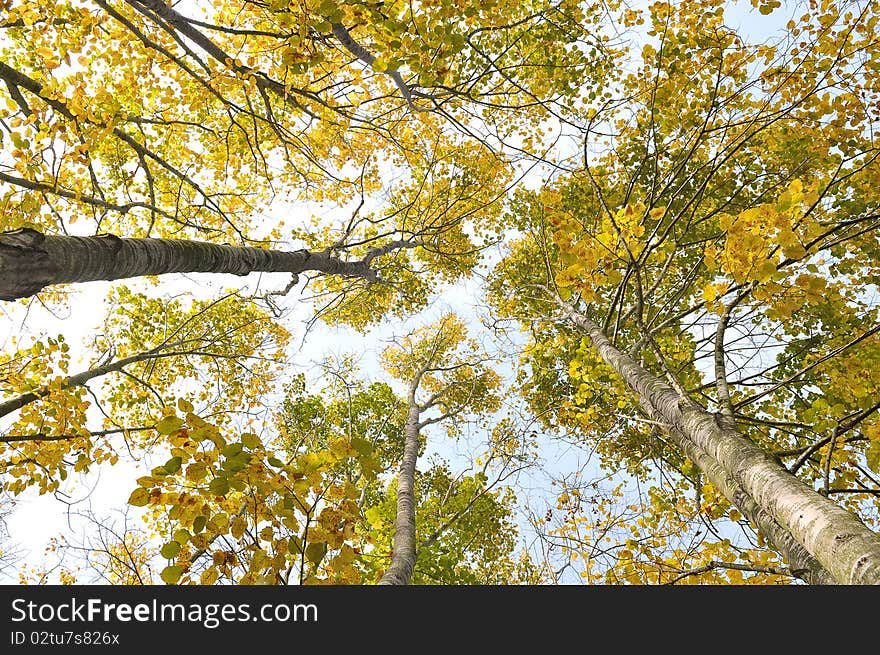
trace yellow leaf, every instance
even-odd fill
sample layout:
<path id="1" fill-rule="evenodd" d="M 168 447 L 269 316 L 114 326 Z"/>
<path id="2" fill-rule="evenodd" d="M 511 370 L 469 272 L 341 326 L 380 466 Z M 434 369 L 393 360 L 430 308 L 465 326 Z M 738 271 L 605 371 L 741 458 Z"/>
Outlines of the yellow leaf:
<path id="1" fill-rule="evenodd" d="M 213 567 L 210 567 L 203 572 L 200 577 L 200 584 L 205 585 L 211 585 L 215 583 L 219 577 L 219 573 L 217 569 Z"/>
<path id="2" fill-rule="evenodd" d="M 238 516 L 233 519 L 231 523 L 231 532 L 232 536 L 236 539 L 240 539 L 243 535 L 245 531 L 247 526 L 247 522 L 245 518 Z"/>
<path id="3" fill-rule="evenodd" d="M 777 268 L 772 260 L 766 259 L 759 264 L 755 271 L 755 279 L 762 283 L 769 281 L 773 275 L 773 274 L 777 272 Z"/>

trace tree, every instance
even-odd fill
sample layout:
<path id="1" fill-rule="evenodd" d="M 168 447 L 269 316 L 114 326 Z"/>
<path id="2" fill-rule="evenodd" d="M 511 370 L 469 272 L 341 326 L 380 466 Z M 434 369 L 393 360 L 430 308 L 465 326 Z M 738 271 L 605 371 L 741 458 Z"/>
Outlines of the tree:
<path id="1" fill-rule="evenodd" d="M 505 162 L 472 139 L 465 124 L 475 114 L 502 112 L 534 101 L 534 85 L 565 88 L 591 65 L 584 51 L 599 55 L 589 30 L 598 18 L 575 6 L 503 1 L 475 7 L 459 2 L 438 3 L 413 14 L 407 3 L 303 3 L 217 2 L 202 21 L 160 1 L 136 0 L 81 6 L 77 2 L 47 3 L 28 0 L 11 4 L 1 24 L 7 46 L 0 67 L 8 116 L 4 129 L 13 148 L 2 175 L 6 229 L 31 228 L 55 236 L 87 222 L 98 234 L 109 222 L 119 238 L 194 238 L 262 245 L 309 235 L 334 254 L 370 242 L 376 245 L 425 233 L 418 215 L 402 212 L 379 218 L 355 214 L 341 228 L 328 232 L 297 219 L 291 228 L 276 218 L 267 230 L 263 220 L 270 201 L 360 202 L 383 190 L 381 163 L 429 178 L 467 148 L 467 157 L 495 167 L 492 177 L 502 176 Z M 526 74 L 536 61 L 549 56 L 567 60 L 562 75 L 536 80 Z M 497 131 L 497 138 L 525 129 L 533 122 L 528 111 Z M 441 226 L 435 223 L 427 231 L 448 233 L 455 224 L 455 208 Z M 129 83 L 140 76 L 155 82 L 138 91 Z"/>
<path id="2" fill-rule="evenodd" d="M 250 301 L 233 294 L 207 301 L 152 299 L 120 287 L 108 299 L 114 306 L 95 342 L 96 365 L 69 376 L 71 349 L 63 335 L 34 342 L 4 357 L 3 389 L 8 398 L 0 407 L 1 415 L 15 417 L 2 439 L 4 487 L 16 494 L 33 485 L 42 492 L 55 491 L 71 472 L 88 471 L 91 466 L 116 463 L 121 453 L 144 455 L 154 447 L 163 413 L 174 404 L 182 386 L 200 384 L 200 393 L 189 396 L 224 423 L 240 406 L 255 407 L 279 373 L 278 360 L 290 336 L 269 314 Z M 88 408 L 97 408 L 104 420 L 99 429 L 89 429 Z M 89 385 L 102 383 L 97 390 Z"/>
<path id="3" fill-rule="evenodd" d="M 404 444 L 396 490 L 397 506 L 392 561 L 378 584 L 400 585 L 410 583 L 419 552 L 416 537 L 416 505 L 415 490 L 416 466 L 422 430 L 433 423 L 459 421 L 465 414 L 477 411 L 490 412 L 497 409 L 498 403 L 495 394 L 499 386 L 499 376 L 485 365 L 486 355 L 480 353 L 474 342 L 467 343 L 465 325 L 453 315 L 446 315 L 437 323 L 405 336 L 398 347 L 388 349 L 384 354 L 385 367 L 393 376 L 407 383 L 407 413 L 403 428 Z M 439 415 L 422 417 L 433 410 L 440 411 Z M 420 391 L 429 395 L 423 399 L 418 397 Z"/>
<path id="4" fill-rule="evenodd" d="M 188 271 L 220 272 L 283 271 L 294 275 L 312 272 L 343 276 L 343 281 L 307 279 L 317 294 L 332 298 L 324 314 L 364 326 L 389 311 L 408 312 L 424 306 L 433 287 L 468 272 L 481 245 L 462 230 L 465 221 L 477 211 L 491 216 L 505 185 L 487 188 L 482 179 L 509 179 L 508 162 L 461 130 L 446 130 L 476 111 L 502 110 L 527 90 L 516 84 L 516 72 L 546 51 L 528 33 L 546 12 L 558 13 L 559 52 L 588 37 L 588 19 L 546 7 L 508 3 L 509 24 L 485 8 L 468 8 L 463 21 L 450 4 L 427 9 L 410 25 L 407 6 L 375 3 L 288 6 L 246 2 L 217 4 L 206 21 L 186 16 L 166 3 L 140 1 L 96 4 L 19 2 L 3 8 L 4 53 L 0 66 L 5 107 L 2 139 L 10 146 L 0 175 L 3 191 L 2 298 L 26 298 L 53 284 Z M 244 347 L 202 350 L 204 339 L 169 340 L 166 330 L 140 336 L 145 346 L 115 358 L 116 344 L 95 343 L 93 364 L 70 376 L 64 339 L 38 339 L 7 358 L 7 414 L 20 413 L 3 438 L 4 471 L 16 493 L 30 486 L 51 492 L 70 472 L 117 461 L 120 437 L 135 457 L 147 457 L 173 440 L 168 418 L 185 395 L 179 390 L 224 358 L 245 370 L 244 386 L 231 368 L 217 365 L 209 378 L 224 389 L 224 404 L 254 407 L 253 390 L 269 394 L 272 376 L 251 368 L 252 361 L 278 363 L 282 355 L 249 352 L 259 325 L 282 347 L 287 331 L 266 315 L 246 324 Z M 350 218 L 334 226 L 306 220 L 265 225 L 269 204 L 287 200 L 324 202 L 353 207 Z M 132 317 L 175 314 L 176 302 L 166 308 L 134 295 L 120 296 Z M 86 411 L 111 405 L 100 428 L 86 428 Z M 123 383 L 97 396 L 90 382 L 122 375 Z M 41 304 L 64 303 L 64 291 L 52 288 L 39 294 Z M 499 57 L 481 51 L 508 40 L 522 43 Z M 230 312 L 216 334 L 242 329 Z M 401 171 L 402 184 L 384 184 L 387 168 Z M 138 78 L 152 81 L 139 92 L 129 82 Z M 453 72 L 443 62 L 454 55 L 458 64 Z M 95 236 L 109 224 L 114 234 Z M 407 80 L 396 68 L 407 66 Z"/>
<path id="5" fill-rule="evenodd" d="M 296 378 L 276 419 L 276 430 L 261 437 L 210 424 L 192 412 L 192 406 L 181 400 L 178 407 L 186 416 L 166 414 L 157 429 L 169 435 L 172 458 L 140 479 L 128 502 L 131 506 L 147 508 L 151 529 L 168 540 L 155 553 L 141 535 L 97 522 L 103 548 L 96 550 L 112 558 L 97 570 L 102 577 L 111 573 L 131 584 L 140 584 L 156 555 L 169 561 L 159 576 L 167 583 L 305 584 L 354 583 L 378 579 L 377 568 L 388 564 L 381 547 L 392 534 L 396 546 L 389 571 L 394 569 L 402 549 L 400 508 L 396 527 L 389 530 L 381 516 L 394 503 L 430 516 L 430 537 L 423 541 L 426 548 L 455 544 L 456 560 L 443 565 L 431 562 L 432 582 L 449 583 L 464 579 L 508 582 L 520 575 L 533 575 L 527 560 L 515 562 L 508 558 L 515 548 L 516 528 L 510 523 L 510 497 L 494 489 L 504 477 L 489 485 L 486 474 L 454 481 L 442 464 L 425 472 L 422 485 L 430 499 L 417 503 L 412 494 L 413 479 L 410 470 L 409 400 L 398 398 L 386 384 L 368 384 L 352 379 L 348 363 L 340 369 L 327 365 L 334 381 L 322 394 L 306 394 L 304 377 Z M 395 494 L 386 492 L 384 474 L 398 461 L 402 467 Z M 449 397 L 463 394 L 463 389 L 449 387 Z M 414 540 L 414 520 L 404 526 Z M 111 557 L 114 552 L 134 553 L 122 559 Z M 443 350 L 460 343 L 452 338 Z M 78 549 L 95 554 L 95 546 Z"/>
<path id="6" fill-rule="evenodd" d="M 864 64 L 877 56 L 876 6 L 869 2 L 845 11 L 827 3 L 789 22 L 779 42 L 753 45 L 723 24 L 723 2 L 656 4 L 647 13 L 652 40 L 642 49 L 637 75 L 623 69 L 613 80 L 621 95 L 586 113 L 583 165 L 540 192 L 521 194 L 511 214 L 523 237 L 496 273 L 496 306 L 509 316 L 545 316 L 530 322 L 535 337 L 529 353 L 529 400 L 537 407 L 552 408 L 547 420 L 616 436 L 599 447 L 608 465 L 622 464 L 638 476 L 648 475 L 645 459 L 703 493 L 699 471 L 739 511 L 788 561 L 794 574 L 812 582 L 877 583 L 880 543 L 870 527 L 876 526 L 878 486 L 869 469 L 875 468 L 876 396 L 876 306 L 869 291 L 877 272 L 876 204 L 868 190 L 877 172 L 872 132 L 877 120 L 875 67 Z M 695 556 L 644 546 L 642 561 L 627 547 L 621 565 L 633 579 L 669 580 L 694 567 L 682 562 Z M 694 518 L 720 519 L 719 508 L 697 506 Z M 674 509 L 680 482 L 663 494 Z M 706 359 L 713 363 L 712 384 L 703 383 Z M 609 403 L 627 411 L 604 415 L 600 407 Z M 658 445 L 655 427 L 667 438 Z"/>

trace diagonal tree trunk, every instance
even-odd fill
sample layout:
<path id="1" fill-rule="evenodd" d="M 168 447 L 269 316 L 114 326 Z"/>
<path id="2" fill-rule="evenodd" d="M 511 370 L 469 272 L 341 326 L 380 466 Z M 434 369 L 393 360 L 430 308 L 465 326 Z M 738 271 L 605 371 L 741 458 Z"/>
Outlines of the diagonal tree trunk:
<path id="1" fill-rule="evenodd" d="M 344 261 L 326 251 L 312 252 L 307 250 L 283 251 L 225 245 L 180 239 L 124 238 L 108 235 L 89 237 L 49 236 L 28 228 L 0 234 L 0 300 L 13 300 L 32 296 L 48 285 L 119 279 L 150 275 L 199 272 L 246 275 L 252 272 L 285 272 L 295 274 L 310 271 L 360 278 L 373 282 L 379 279 L 370 264 L 377 254 L 385 254 L 390 247 L 374 249 L 363 260 Z M 399 241 L 389 245 L 398 248 L 412 247 L 409 242 Z"/>
<path id="2" fill-rule="evenodd" d="M 717 421 L 715 416 L 687 398 L 682 398 L 669 386 L 611 344 L 598 325 L 566 303 L 558 300 L 567 317 L 588 335 L 602 357 L 626 382 L 637 395 L 643 407 L 670 426 L 670 433 L 677 433 L 710 458 L 755 504 L 757 508 L 791 535 L 792 539 L 825 568 L 839 584 L 880 584 L 880 537 L 849 512 L 811 489 L 792 475 L 777 461 L 724 421 Z"/>
<path id="3" fill-rule="evenodd" d="M 380 585 L 407 585 L 411 580 L 416 561 L 415 500 L 414 494 L 415 472 L 419 446 L 420 418 L 420 408 L 415 399 L 413 390 L 410 395 L 407 418 L 404 427 L 404 447 L 397 484 L 397 509 L 392 558 L 391 564 L 378 583 Z"/>
<path id="4" fill-rule="evenodd" d="M 813 585 L 827 585 L 836 584 L 834 577 L 784 528 L 766 511 L 760 507 L 755 502 L 717 462 L 673 427 L 665 425 L 667 433 L 686 455 L 703 473 L 718 490 L 754 525 L 760 530 L 777 551 L 783 554 L 791 569 L 791 574 Z M 642 398 L 642 404 L 652 418 L 662 423 L 664 418 Z"/>

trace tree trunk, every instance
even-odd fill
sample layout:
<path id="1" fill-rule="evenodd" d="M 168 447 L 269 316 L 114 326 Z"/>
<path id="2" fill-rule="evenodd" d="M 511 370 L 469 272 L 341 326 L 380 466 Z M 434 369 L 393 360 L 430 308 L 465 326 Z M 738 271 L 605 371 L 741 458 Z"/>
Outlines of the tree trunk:
<path id="1" fill-rule="evenodd" d="M 880 538 L 853 515 L 822 495 L 818 494 L 788 472 L 781 464 L 723 421 L 716 421 L 715 416 L 688 399 L 682 398 L 670 387 L 612 345 L 597 324 L 577 312 L 568 303 L 561 303 L 568 317 L 586 332 L 604 360 L 621 375 L 631 389 L 637 393 L 644 408 L 654 411 L 656 416 L 716 462 L 740 489 L 753 500 L 757 507 L 780 526 L 831 574 L 839 584 L 880 584 Z"/>
<path id="2" fill-rule="evenodd" d="M 836 584 L 834 577 L 794 539 L 790 532 L 781 526 L 771 515 L 756 504 L 753 498 L 743 491 L 732 477 L 712 458 L 673 427 L 666 425 L 667 433 L 686 455 L 703 473 L 709 480 L 753 525 L 757 527 L 777 551 L 781 553 L 789 564 L 791 574 L 813 585 L 827 585 Z M 642 403 L 650 416 L 659 422 L 663 422 L 663 417 L 642 398 Z"/>
<path id="3" fill-rule="evenodd" d="M 246 275 L 252 272 L 283 272 L 295 274 L 308 271 L 362 278 L 376 282 L 379 278 L 369 265 L 369 260 L 344 261 L 325 252 L 267 250 L 258 248 L 233 246 L 187 240 L 140 238 L 121 238 L 110 235 L 90 237 L 48 236 L 31 229 L 0 233 L 0 300 L 12 300 L 32 296 L 47 286 L 55 284 L 120 279 L 150 275 L 198 272 Z"/>
<path id="4" fill-rule="evenodd" d="M 405 444 L 397 484 L 397 509 L 392 560 L 390 566 L 377 584 L 384 585 L 409 585 L 414 569 L 416 556 L 415 506 L 414 490 L 415 472 L 419 446 L 419 424 L 420 410 L 412 394 L 409 403 L 409 408 L 404 430 Z"/>

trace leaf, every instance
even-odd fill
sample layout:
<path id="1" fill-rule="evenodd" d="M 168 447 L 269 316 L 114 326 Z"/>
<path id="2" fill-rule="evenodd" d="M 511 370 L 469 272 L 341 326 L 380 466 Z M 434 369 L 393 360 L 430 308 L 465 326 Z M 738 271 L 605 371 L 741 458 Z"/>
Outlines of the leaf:
<path id="1" fill-rule="evenodd" d="M 219 572 L 215 567 L 211 567 L 202 572 L 200 576 L 200 584 L 205 585 L 211 585 L 215 583 L 219 577 Z"/>
<path id="2" fill-rule="evenodd" d="M 365 517 L 371 526 L 375 529 L 381 527 L 383 523 L 383 520 L 381 515 L 381 511 L 379 507 L 369 507 L 365 512 Z"/>
<path id="3" fill-rule="evenodd" d="M 163 467 L 168 474 L 173 474 L 180 470 L 182 462 L 182 458 L 178 456 L 169 459 L 163 466 Z"/>
<path id="4" fill-rule="evenodd" d="M 216 496 L 222 496 L 229 492 L 230 488 L 229 480 L 225 477 L 217 476 L 209 484 L 209 491 Z"/>
<path id="5" fill-rule="evenodd" d="M 255 434 L 249 433 L 244 433 L 241 437 L 241 441 L 244 447 L 252 450 L 261 447 L 261 441 L 259 437 Z"/>
<path id="6" fill-rule="evenodd" d="M 243 470 L 249 463 L 252 457 L 249 453 L 243 452 L 239 452 L 236 456 L 226 459 L 222 465 L 223 472 L 237 472 Z"/>
<path id="7" fill-rule="evenodd" d="M 184 424 L 183 420 L 176 416 L 165 416 L 155 426 L 157 430 L 160 434 L 169 435 L 179 430 Z"/>
<path id="8" fill-rule="evenodd" d="M 176 541 L 171 541 L 162 546 L 160 551 L 161 555 L 167 559 L 172 559 L 177 556 L 181 548 L 181 544 Z"/>
<path id="9" fill-rule="evenodd" d="M 138 507 L 147 506 L 149 499 L 149 494 L 148 490 L 142 487 L 139 487 L 132 492 L 128 500 L 128 504 L 132 506 Z"/>
<path id="10" fill-rule="evenodd" d="M 236 516 L 231 522 L 231 532 L 232 536 L 236 539 L 241 539 L 245 532 L 247 527 L 247 520 L 241 516 Z"/>
<path id="11" fill-rule="evenodd" d="M 755 279 L 762 283 L 768 282 L 777 270 L 775 263 L 771 260 L 767 259 L 760 263 L 755 272 Z"/>
<path id="12" fill-rule="evenodd" d="M 167 584 L 172 585 L 178 582 L 183 572 L 182 566 L 176 565 L 165 567 L 160 574 L 161 579 Z"/>
<path id="13" fill-rule="evenodd" d="M 192 527 L 194 533 L 199 533 L 203 531 L 207 525 L 208 517 L 204 515 L 198 515 L 193 521 L 193 529 Z"/>
<path id="14" fill-rule="evenodd" d="M 880 441 L 872 441 L 866 451 L 866 462 L 869 468 L 875 472 L 880 473 Z"/>
<path id="15" fill-rule="evenodd" d="M 363 457 L 367 457 L 372 453 L 373 449 L 371 442 L 361 437 L 353 436 L 350 443 L 352 447 L 357 453 Z"/>
<path id="16" fill-rule="evenodd" d="M 191 464 L 187 467 L 185 476 L 189 480 L 195 482 L 201 481 L 203 479 L 207 476 L 208 468 L 207 464 L 204 462 L 198 462 Z"/>
<path id="17" fill-rule="evenodd" d="M 186 414 L 187 413 L 192 413 L 194 410 L 194 406 L 190 402 L 183 398 L 179 398 L 177 402 L 178 409 Z"/>
<path id="18" fill-rule="evenodd" d="M 312 542 L 307 545 L 305 550 L 306 558 L 309 562 L 316 566 L 320 563 L 327 551 L 327 543 L 323 542 Z"/>

